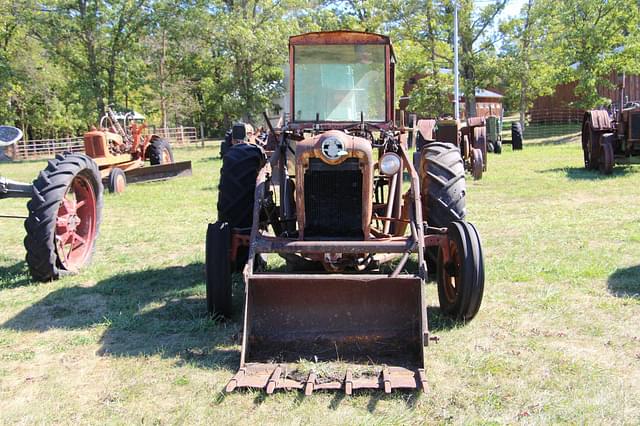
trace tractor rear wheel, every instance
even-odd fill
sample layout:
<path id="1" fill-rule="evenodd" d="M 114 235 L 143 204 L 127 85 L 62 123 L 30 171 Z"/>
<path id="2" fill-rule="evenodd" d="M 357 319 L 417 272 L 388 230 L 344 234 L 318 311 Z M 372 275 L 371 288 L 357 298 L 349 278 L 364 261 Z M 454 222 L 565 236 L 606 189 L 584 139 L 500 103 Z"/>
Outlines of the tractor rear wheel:
<path id="1" fill-rule="evenodd" d="M 425 212 L 428 225 L 435 227 L 446 227 L 451 221 L 464 219 L 466 212 L 466 205 L 465 201 L 466 189 L 464 164 L 458 148 L 454 144 L 439 142 L 433 142 L 425 145 L 423 149 L 424 153 L 421 157 L 421 189 L 423 204 L 423 212 Z"/>
<path id="2" fill-rule="evenodd" d="M 477 313 L 482 301 L 484 286 L 484 263 L 480 240 L 476 228 L 463 221 L 455 221 L 448 226 L 449 261 L 445 265 L 443 251 L 439 250 L 437 273 L 438 294 L 441 312 L 460 321 L 470 321 Z"/>
<path id="3" fill-rule="evenodd" d="M 27 204 L 29 214 L 24 223 L 27 234 L 24 240 L 26 251 L 26 260 L 32 277 L 38 281 L 50 281 L 66 274 L 75 273 L 89 262 L 95 249 L 95 243 L 99 230 L 103 200 L 103 188 L 98 167 L 91 158 L 80 154 L 56 155 L 33 183 L 33 197 Z"/>
<path id="4" fill-rule="evenodd" d="M 255 184 L 258 172 L 265 160 L 265 155 L 263 150 L 254 144 L 240 143 L 231 147 L 225 154 L 220 178 L 217 208 L 219 221 L 228 222 L 231 228 L 241 228 L 246 229 L 252 227 L 253 215 Z"/>
<path id="5" fill-rule="evenodd" d="M 171 146 L 170 146 L 169 142 L 164 139 L 158 138 L 160 137 L 155 137 L 151 142 L 148 148 L 148 152 L 147 156 L 149 159 L 151 165 L 170 164 L 174 162 L 174 158 Z"/>
<path id="6" fill-rule="evenodd" d="M 205 258 L 206 288 L 206 292 L 207 310 L 210 316 L 230 318 L 233 313 L 232 304 L 232 289 L 230 253 L 231 245 L 231 229 L 228 223 L 222 222 L 218 222 L 208 225 L 206 237 Z"/>
<path id="7" fill-rule="evenodd" d="M 264 152 L 261 148 L 254 144 L 240 143 L 230 147 L 224 155 L 220 178 L 217 208 L 219 221 L 228 223 L 231 229 L 240 229 L 241 233 L 248 234 L 252 225 L 253 217 L 255 184 L 258 172 L 266 159 Z M 248 248 L 240 246 L 236 257 L 235 270 L 241 271 L 248 258 Z"/>
<path id="8" fill-rule="evenodd" d="M 513 150 L 523 150 L 523 131 L 520 122 L 513 122 L 511 127 L 512 141 L 512 146 Z"/>

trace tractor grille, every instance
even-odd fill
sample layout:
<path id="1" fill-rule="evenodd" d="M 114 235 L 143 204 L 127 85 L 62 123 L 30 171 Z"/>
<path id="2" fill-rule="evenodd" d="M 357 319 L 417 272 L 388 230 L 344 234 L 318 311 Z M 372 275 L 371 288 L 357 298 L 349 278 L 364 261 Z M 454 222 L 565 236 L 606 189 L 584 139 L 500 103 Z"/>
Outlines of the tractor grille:
<path id="1" fill-rule="evenodd" d="M 327 165 L 319 159 L 310 159 L 309 167 L 305 173 L 304 181 L 305 219 L 305 226 L 304 233 L 305 239 L 331 239 L 336 238 L 354 240 L 360 240 L 364 238 L 362 227 L 362 173 L 359 167 L 358 159 L 352 158 L 338 165 Z"/>
<path id="2" fill-rule="evenodd" d="M 635 140 L 639 140 L 640 138 L 640 113 L 634 113 L 630 115 L 630 139 Z"/>

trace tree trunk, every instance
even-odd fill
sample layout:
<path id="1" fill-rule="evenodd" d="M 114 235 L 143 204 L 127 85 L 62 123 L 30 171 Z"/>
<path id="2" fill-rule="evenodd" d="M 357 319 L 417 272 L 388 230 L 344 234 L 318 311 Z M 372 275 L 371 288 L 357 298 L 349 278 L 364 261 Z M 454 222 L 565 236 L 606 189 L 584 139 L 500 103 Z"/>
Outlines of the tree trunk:
<path id="1" fill-rule="evenodd" d="M 159 65 L 160 94 L 160 108 L 162 125 L 165 130 L 167 127 L 167 108 L 166 87 L 165 66 L 167 45 L 166 34 L 166 30 L 162 30 L 162 42 L 161 55 Z"/>

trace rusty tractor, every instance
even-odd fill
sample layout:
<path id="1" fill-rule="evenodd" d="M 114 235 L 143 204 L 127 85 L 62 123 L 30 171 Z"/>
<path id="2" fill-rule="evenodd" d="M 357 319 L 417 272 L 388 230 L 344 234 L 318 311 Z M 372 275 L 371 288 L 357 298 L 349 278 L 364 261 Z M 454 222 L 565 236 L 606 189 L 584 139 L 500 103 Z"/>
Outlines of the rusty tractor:
<path id="1" fill-rule="evenodd" d="M 624 88 L 624 74 L 622 74 L 619 86 L 620 94 L 619 107 L 614 109 L 612 116 L 605 110 L 593 110 L 585 112 L 583 120 L 581 137 L 585 168 L 589 170 L 598 170 L 603 174 L 612 174 L 615 163 L 626 164 L 637 162 L 637 158 L 640 154 L 640 102 L 625 102 L 623 98 Z"/>
<path id="2" fill-rule="evenodd" d="M 449 143 L 455 145 L 460 150 L 464 163 L 465 169 L 469 171 L 476 180 L 481 179 L 483 172 L 487 170 L 487 149 L 485 119 L 481 117 L 470 117 L 464 125 L 457 120 L 450 118 L 445 118 L 437 120 L 418 120 L 417 127 L 416 148 L 418 152 L 421 150 L 422 146 L 430 142 L 439 141 Z"/>
<path id="3" fill-rule="evenodd" d="M 299 389 L 309 395 L 318 390 L 341 390 L 350 395 L 358 389 L 380 389 L 388 393 L 395 389 L 426 389 L 423 348 L 435 337 L 429 332 L 424 286 L 428 271 L 424 249 L 437 248 L 437 284 L 441 312 L 463 322 L 471 320 L 480 308 L 484 285 L 484 259 L 477 229 L 465 220 L 465 195 L 464 164 L 457 146 L 438 141 L 423 145 L 417 170 L 409 157 L 402 128 L 395 125 L 394 106 L 395 57 L 389 37 L 370 33 L 337 31 L 304 34 L 290 38 L 290 119 L 280 128 L 268 127 L 278 144 L 270 156 L 257 144 L 237 143 L 224 156 L 219 186 L 218 221 L 208 226 L 206 242 L 206 283 L 208 312 L 215 317 L 234 318 L 232 271 L 242 271 L 244 278 L 244 308 L 240 370 L 228 381 L 226 392 L 241 388 L 262 388 L 269 394 L 278 389 Z M 265 271 L 263 256 L 272 254 L 285 259 L 282 271 Z"/>
<path id="4" fill-rule="evenodd" d="M 26 252 L 26 260 L 31 276 L 38 281 L 51 281 L 63 275 L 75 273 L 89 262 L 93 254 L 101 220 L 101 213 L 103 202 L 103 188 L 97 164 L 90 158 L 81 154 L 63 154 L 55 157 L 31 184 L 18 182 L 0 176 L 0 199 L 13 198 L 29 198 L 27 205 L 28 213 L 24 225 L 27 234 L 24 240 Z M 22 133 L 19 129 L 8 126 L 0 126 L 0 147 L 10 145 L 21 139 Z M 15 216 L 0 216 L 4 217 L 19 218 Z"/>
<path id="5" fill-rule="evenodd" d="M 123 193 L 128 183 L 168 179 L 172 177 L 192 175 L 190 161 L 174 163 L 173 153 L 169 142 L 154 134 L 142 134 L 147 125 L 136 122 L 140 119 L 132 114 L 117 115 L 111 108 L 107 106 L 106 113 L 101 119 L 99 129 L 94 129 L 84 134 L 84 143 L 85 153 L 96 161 L 102 178 L 110 193 Z M 146 166 L 146 161 L 150 161 L 150 166 Z"/>

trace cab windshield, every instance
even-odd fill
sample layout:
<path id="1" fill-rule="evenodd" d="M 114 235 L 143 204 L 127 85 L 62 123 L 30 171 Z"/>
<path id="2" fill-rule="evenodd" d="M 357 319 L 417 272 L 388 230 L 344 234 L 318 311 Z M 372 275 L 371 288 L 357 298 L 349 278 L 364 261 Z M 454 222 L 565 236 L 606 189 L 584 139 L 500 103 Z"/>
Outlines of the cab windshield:
<path id="1" fill-rule="evenodd" d="M 294 121 L 315 121 L 317 113 L 320 121 L 359 121 L 362 113 L 365 121 L 385 122 L 385 45 L 297 45 L 294 51 Z"/>

